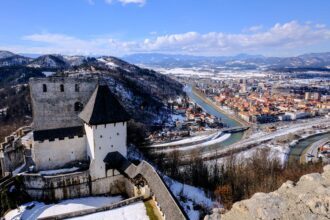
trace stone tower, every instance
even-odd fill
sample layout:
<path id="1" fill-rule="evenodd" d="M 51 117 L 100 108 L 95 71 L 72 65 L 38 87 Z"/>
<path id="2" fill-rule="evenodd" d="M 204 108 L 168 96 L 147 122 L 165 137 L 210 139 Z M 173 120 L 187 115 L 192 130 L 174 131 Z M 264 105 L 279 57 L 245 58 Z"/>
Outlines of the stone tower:
<path id="1" fill-rule="evenodd" d="M 107 85 L 98 85 L 85 107 L 79 116 L 84 122 L 87 140 L 87 154 L 90 160 L 90 175 L 92 179 L 101 179 L 109 176 L 104 160 L 107 154 L 113 152 L 117 151 L 124 156 L 127 157 L 127 145 L 126 141 L 127 137 L 127 121 L 129 120 L 129 116 L 125 110 L 118 101 L 109 89 Z"/>

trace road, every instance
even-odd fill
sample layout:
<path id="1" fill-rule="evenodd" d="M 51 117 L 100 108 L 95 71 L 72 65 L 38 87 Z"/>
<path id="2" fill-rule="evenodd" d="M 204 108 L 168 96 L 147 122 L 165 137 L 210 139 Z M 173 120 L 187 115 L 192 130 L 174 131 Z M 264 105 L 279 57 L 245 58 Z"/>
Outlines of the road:
<path id="1" fill-rule="evenodd" d="M 316 126 L 322 125 L 328 125 L 330 128 L 330 119 L 324 118 L 319 118 L 317 119 L 305 120 L 302 122 L 297 122 L 287 127 L 284 127 L 274 132 L 265 134 L 261 133 L 259 134 L 255 134 L 250 137 L 246 139 L 241 140 L 231 145 L 210 150 L 205 152 L 201 151 L 199 154 L 200 157 L 206 160 L 218 158 L 229 155 L 232 153 L 237 153 L 251 148 L 256 147 L 262 143 L 266 142 L 280 136 L 286 135 L 290 133 L 295 133 L 310 129 Z M 192 154 L 186 154 L 181 157 L 183 161 L 190 161 Z"/>

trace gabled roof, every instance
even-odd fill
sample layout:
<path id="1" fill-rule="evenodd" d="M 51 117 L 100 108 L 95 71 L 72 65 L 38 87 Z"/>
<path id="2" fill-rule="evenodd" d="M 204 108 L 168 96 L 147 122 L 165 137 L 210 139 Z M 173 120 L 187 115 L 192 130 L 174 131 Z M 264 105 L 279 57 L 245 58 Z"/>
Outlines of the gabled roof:
<path id="1" fill-rule="evenodd" d="M 119 102 L 111 91 L 107 85 L 98 85 L 87 103 L 83 110 L 78 116 L 86 123 L 90 125 L 95 125 L 122 122 L 128 121 L 130 118 L 128 114 L 124 108 Z"/>

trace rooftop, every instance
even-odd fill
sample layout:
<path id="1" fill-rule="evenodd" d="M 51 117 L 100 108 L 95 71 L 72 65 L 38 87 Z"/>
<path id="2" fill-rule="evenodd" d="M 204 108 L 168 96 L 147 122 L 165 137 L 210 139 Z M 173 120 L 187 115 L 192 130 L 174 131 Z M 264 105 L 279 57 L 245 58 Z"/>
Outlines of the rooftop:
<path id="1" fill-rule="evenodd" d="M 111 123 L 121 122 L 128 121 L 130 117 L 124 108 L 119 102 L 116 98 L 114 94 L 112 93 L 107 85 L 98 85 L 89 100 L 82 112 L 78 116 L 86 123 L 90 125 L 106 124 Z"/>

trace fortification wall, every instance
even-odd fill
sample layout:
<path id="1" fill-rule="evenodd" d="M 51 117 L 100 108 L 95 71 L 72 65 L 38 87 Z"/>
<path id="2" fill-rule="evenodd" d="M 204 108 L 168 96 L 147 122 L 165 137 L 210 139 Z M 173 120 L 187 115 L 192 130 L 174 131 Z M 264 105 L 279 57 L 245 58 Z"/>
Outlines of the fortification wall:
<path id="1" fill-rule="evenodd" d="M 67 137 L 62 140 L 56 138 L 55 140 L 49 141 L 51 140 L 46 140 L 42 142 L 35 141 L 32 149 L 32 156 L 37 170 L 48 170 L 61 168 L 65 166 L 66 164 L 71 163 L 77 161 L 87 161 L 87 156 L 86 147 L 87 143 L 86 136 L 80 137 L 76 136 L 74 137 Z"/>
<path id="2" fill-rule="evenodd" d="M 25 174 L 21 175 L 26 191 L 33 199 L 45 201 L 53 201 L 72 198 L 88 196 L 90 195 L 89 178 L 89 174 L 88 170 L 83 172 L 79 172 L 73 173 L 54 176 L 43 176 L 39 174 Z"/>
<path id="3" fill-rule="evenodd" d="M 79 111 L 75 111 L 75 103 L 80 103 L 85 106 L 96 87 L 98 80 L 97 78 L 75 77 L 49 77 L 45 78 L 32 78 L 29 83 L 32 102 L 34 123 L 33 127 L 35 131 L 71 127 L 82 126 L 82 122 L 78 117 Z"/>
<path id="4" fill-rule="evenodd" d="M 171 193 L 164 182 L 153 167 L 148 163 L 146 161 L 142 161 L 138 166 L 131 164 L 124 172 L 132 179 L 140 175 L 146 180 L 149 187 L 153 195 L 153 199 L 156 201 L 159 206 L 161 212 L 164 213 L 166 219 L 187 219 L 187 216 L 177 203 L 174 196 Z"/>
<path id="5" fill-rule="evenodd" d="M 10 135 L 10 136 L 5 137 L 5 141 L 4 142 L 0 144 L 0 156 L 1 170 L 1 174 L 0 176 L 4 176 L 13 171 L 20 166 L 25 163 L 24 147 L 22 144 L 21 137 L 27 134 L 31 129 L 30 127 L 21 127 Z"/>
<path id="6" fill-rule="evenodd" d="M 21 177 L 25 187 L 26 192 L 32 197 L 32 199 L 44 201 L 54 201 L 73 198 L 90 196 L 93 195 L 100 195 L 109 194 L 113 195 L 120 194 L 126 194 L 125 181 L 125 177 L 117 172 L 108 173 L 108 176 L 105 178 L 94 180 L 92 181 L 89 174 L 89 170 L 85 171 L 71 173 L 58 175 L 48 176 L 44 176 L 37 173 L 36 174 L 30 173 L 23 173 Z"/>

